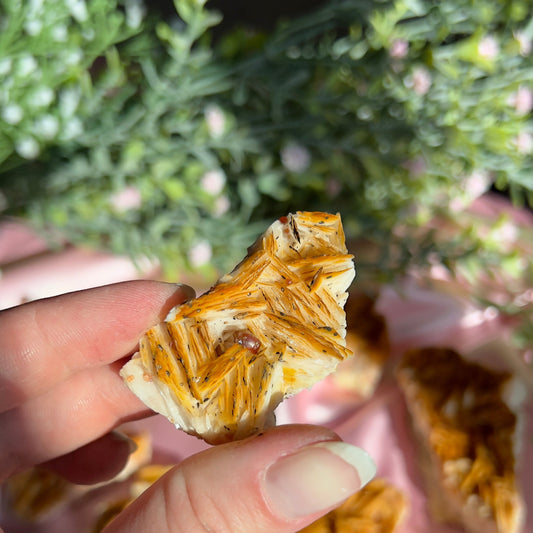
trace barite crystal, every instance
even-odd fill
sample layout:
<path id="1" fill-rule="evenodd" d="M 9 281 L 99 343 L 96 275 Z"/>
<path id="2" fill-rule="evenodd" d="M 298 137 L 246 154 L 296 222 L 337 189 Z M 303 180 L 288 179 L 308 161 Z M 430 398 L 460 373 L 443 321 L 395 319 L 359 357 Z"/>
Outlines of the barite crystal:
<path id="1" fill-rule="evenodd" d="M 340 216 L 318 212 L 297 212 L 274 222 L 249 250 L 248 254 L 232 272 L 224 276 L 206 293 L 171 310 L 164 322 L 150 329 L 141 339 L 139 350 L 121 370 L 121 375 L 130 389 L 152 409 L 164 415 L 176 426 L 213 444 L 244 438 L 274 423 L 274 410 L 283 399 L 309 387 L 335 370 L 338 363 L 352 354 L 345 344 L 346 320 L 344 309 L 348 289 L 355 275 L 352 255 L 348 254 Z"/>

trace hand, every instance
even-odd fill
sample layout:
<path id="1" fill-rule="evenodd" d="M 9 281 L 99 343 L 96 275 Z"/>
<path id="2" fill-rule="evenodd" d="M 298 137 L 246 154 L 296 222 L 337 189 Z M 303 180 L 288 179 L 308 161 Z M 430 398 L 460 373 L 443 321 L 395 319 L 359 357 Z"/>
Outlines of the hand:
<path id="1" fill-rule="evenodd" d="M 30 303 L 0 312 L 0 480 L 34 464 L 44 464 L 74 482 L 89 484 L 111 478 L 124 466 L 130 452 L 129 444 L 112 431 L 119 423 L 152 414 L 125 386 L 118 374 L 124 359 L 135 350 L 138 339 L 146 329 L 163 319 L 170 308 L 193 296 L 194 292 L 188 287 L 148 281 L 136 281 L 102 287 Z M 376 472 L 371 459 L 359 449 L 341 442 L 335 434 L 323 428 L 308 426 L 284 426 L 245 440 L 214 447 L 187 459 L 172 469 L 115 519 L 106 529 L 106 533 L 159 531 L 163 532 L 250 532 L 292 533 L 305 526 L 338 504 L 368 481 Z"/>

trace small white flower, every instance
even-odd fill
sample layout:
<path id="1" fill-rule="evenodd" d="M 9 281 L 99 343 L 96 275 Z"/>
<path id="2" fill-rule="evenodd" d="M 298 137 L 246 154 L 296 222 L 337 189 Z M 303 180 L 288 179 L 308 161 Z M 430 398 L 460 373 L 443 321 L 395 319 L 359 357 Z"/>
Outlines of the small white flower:
<path id="1" fill-rule="evenodd" d="M 63 117 L 69 117 L 73 115 L 77 108 L 81 99 L 81 93 L 79 88 L 71 88 L 69 89 L 65 89 L 60 93 L 59 98 L 59 106 L 60 112 Z"/>
<path id="2" fill-rule="evenodd" d="M 397 59 L 402 59 L 406 57 L 408 53 L 409 49 L 409 42 L 404 39 L 395 39 L 391 45 L 389 52 L 390 57 Z"/>
<path id="3" fill-rule="evenodd" d="M 193 245 L 189 251 L 188 256 L 189 261 L 192 267 L 197 268 L 208 264 L 212 257 L 212 248 L 209 242 L 204 240 L 205 241 L 200 241 Z"/>
<path id="4" fill-rule="evenodd" d="M 66 122 L 61 134 L 61 140 L 70 140 L 76 137 L 82 133 L 83 127 L 80 119 L 76 117 L 72 117 Z"/>
<path id="5" fill-rule="evenodd" d="M 34 159 L 39 154 L 40 150 L 39 145 L 35 139 L 31 137 L 25 137 L 16 143 L 15 148 L 18 154 L 22 157 L 26 159 Z"/>
<path id="6" fill-rule="evenodd" d="M 521 116 L 527 115 L 533 108 L 533 92 L 528 87 L 521 85 L 516 92 L 509 99 L 509 104 L 514 107 L 518 115 Z"/>
<path id="7" fill-rule="evenodd" d="M 145 6 L 141 0 L 126 0 L 125 6 L 126 14 L 126 23 L 130 28 L 135 29 L 139 28 L 145 15 Z"/>
<path id="8" fill-rule="evenodd" d="M 489 35 L 482 38 L 478 45 L 478 53 L 480 57 L 487 60 L 492 61 L 496 59 L 499 53 L 499 45 L 495 38 Z"/>
<path id="9" fill-rule="evenodd" d="M 514 143 L 517 150 L 519 154 L 526 155 L 533 153 L 533 137 L 531 133 L 525 131 L 521 131 L 516 137 Z"/>
<path id="10" fill-rule="evenodd" d="M 3 120 L 9 124 L 14 125 L 18 124 L 22 120 L 23 116 L 23 110 L 19 105 L 14 103 L 10 103 L 3 108 L 2 115 Z"/>
<path id="11" fill-rule="evenodd" d="M 10 72 L 12 64 L 12 62 L 11 58 L 7 57 L 0 59 L 0 76 L 6 75 Z"/>
<path id="12" fill-rule="evenodd" d="M 40 20 L 36 19 L 32 19 L 27 21 L 26 21 L 24 25 L 24 29 L 28 35 L 33 36 L 34 36 L 38 35 L 41 31 L 42 27 L 42 23 Z"/>
<path id="13" fill-rule="evenodd" d="M 214 214 L 216 217 L 221 216 L 227 212 L 228 212 L 231 206 L 230 200 L 229 199 L 226 195 L 222 195 L 216 199 L 214 209 Z"/>
<path id="14" fill-rule="evenodd" d="M 284 167 L 291 172 L 300 173 L 305 171 L 310 166 L 311 160 L 311 154 L 307 148 L 297 143 L 288 143 L 281 151 L 281 160 Z"/>
<path id="15" fill-rule="evenodd" d="M 31 101 L 31 105 L 35 107 L 46 107 L 53 101 L 55 96 L 54 92 L 51 88 L 43 86 L 38 88 L 33 92 Z"/>
<path id="16" fill-rule="evenodd" d="M 422 96 L 426 94 L 429 90 L 431 86 L 432 82 L 431 74 L 426 68 L 422 67 L 416 67 L 413 71 L 412 75 L 407 77 L 404 82 L 407 88 L 412 88 L 416 95 Z"/>
<path id="17" fill-rule="evenodd" d="M 81 49 L 78 48 L 73 50 L 68 50 L 64 57 L 65 64 L 72 66 L 78 65 L 82 60 L 83 58 L 83 53 Z"/>
<path id="18" fill-rule="evenodd" d="M 33 73 L 37 68 L 37 62 L 33 56 L 29 54 L 26 54 L 19 59 L 17 67 L 17 72 L 21 77 L 25 77 Z"/>
<path id="19" fill-rule="evenodd" d="M 224 173 L 220 170 L 210 170 L 203 175 L 200 181 L 200 184 L 203 190 L 209 194 L 215 196 L 219 194 L 223 190 L 226 180 Z"/>
<path id="20" fill-rule="evenodd" d="M 69 11 L 72 16 L 76 20 L 81 23 L 86 21 L 88 18 L 88 13 L 86 5 L 84 0 L 66 0 L 66 4 Z"/>
<path id="21" fill-rule="evenodd" d="M 68 31 L 66 26 L 61 24 L 53 27 L 52 32 L 52 39 L 57 42 L 66 42 L 68 38 Z"/>
<path id="22" fill-rule="evenodd" d="M 527 37 L 526 33 L 519 31 L 514 34 L 515 38 L 519 44 L 519 48 L 521 56 L 527 56 L 531 53 L 532 47 L 532 43 L 531 39 Z"/>
<path id="23" fill-rule="evenodd" d="M 138 188 L 133 186 L 128 186 L 123 189 L 110 197 L 110 203 L 114 209 L 120 212 L 125 212 L 130 210 L 139 208 L 142 203 L 142 197 L 140 192 Z"/>
<path id="24" fill-rule="evenodd" d="M 225 130 L 226 125 L 226 121 L 224 113 L 218 106 L 214 105 L 210 105 L 205 108 L 204 114 L 208 130 L 211 137 L 216 138 L 222 136 Z"/>
<path id="25" fill-rule="evenodd" d="M 37 120 L 35 126 L 35 131 L 36 135 L 46 140 L 50 140 L 54 138 L 57 134 L 59 130 L 59 120 L 55 116 L 51 115 L 44 115 Z"/>

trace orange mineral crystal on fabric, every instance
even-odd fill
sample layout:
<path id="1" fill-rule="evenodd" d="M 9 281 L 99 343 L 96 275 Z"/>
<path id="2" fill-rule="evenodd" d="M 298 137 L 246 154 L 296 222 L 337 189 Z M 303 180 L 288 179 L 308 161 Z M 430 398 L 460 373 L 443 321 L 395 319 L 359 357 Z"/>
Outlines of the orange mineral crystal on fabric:
<path id="1" fill-rule="evenodd" d="M 516 384 L 508 373 L 495 371 L 465 359 L 453 350 L 445 348 L 426 348 L 408 351 L 405 355 L 398 372 L 399 383 L 403 390 L 420 452 L 419 459 L 433 516 L 440 521 L 459 524 L 471 533 L 516 533 L 521 531 L 525 510 L 517 479 L 518 429 L 518 412 L 511 399 L 517 397 Z"/>

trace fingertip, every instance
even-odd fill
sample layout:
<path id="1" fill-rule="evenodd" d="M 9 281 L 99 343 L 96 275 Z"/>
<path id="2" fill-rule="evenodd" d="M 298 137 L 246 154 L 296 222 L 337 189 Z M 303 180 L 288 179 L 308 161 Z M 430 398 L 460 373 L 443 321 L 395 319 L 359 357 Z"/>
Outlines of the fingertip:
<path id="1" fill-rule="evenodd" d="M 111 480 L 123 471 L 136 447 L 135 442 L 126 435 L 113 431 L 80 448 L 62 456 L 51 460 L 43 464 L 69 481 L 81 485 L 91 485 Z"/>
<path id="2" fill-rule="evenodd" d="M 185 284 L 177 283 L 176 285 L 177 289 L 183 296 L 185 300 L 189 300 L 194 298 L 196 297 L 196 293 L 195 289 L 190 286 Z"/>
<path id="3" fill-rule="evenodd" d="M 195 290 L 188 285 L 180 283 L 169 283 L 163 282 L 164 290 L 169 292 L 170 294 L 164 302 L 163 306 L 162 306 L 158 315 L 159 320 L 166 320 L 173 309 L 191 299 L 195 298 L 196 294 Z"/>

